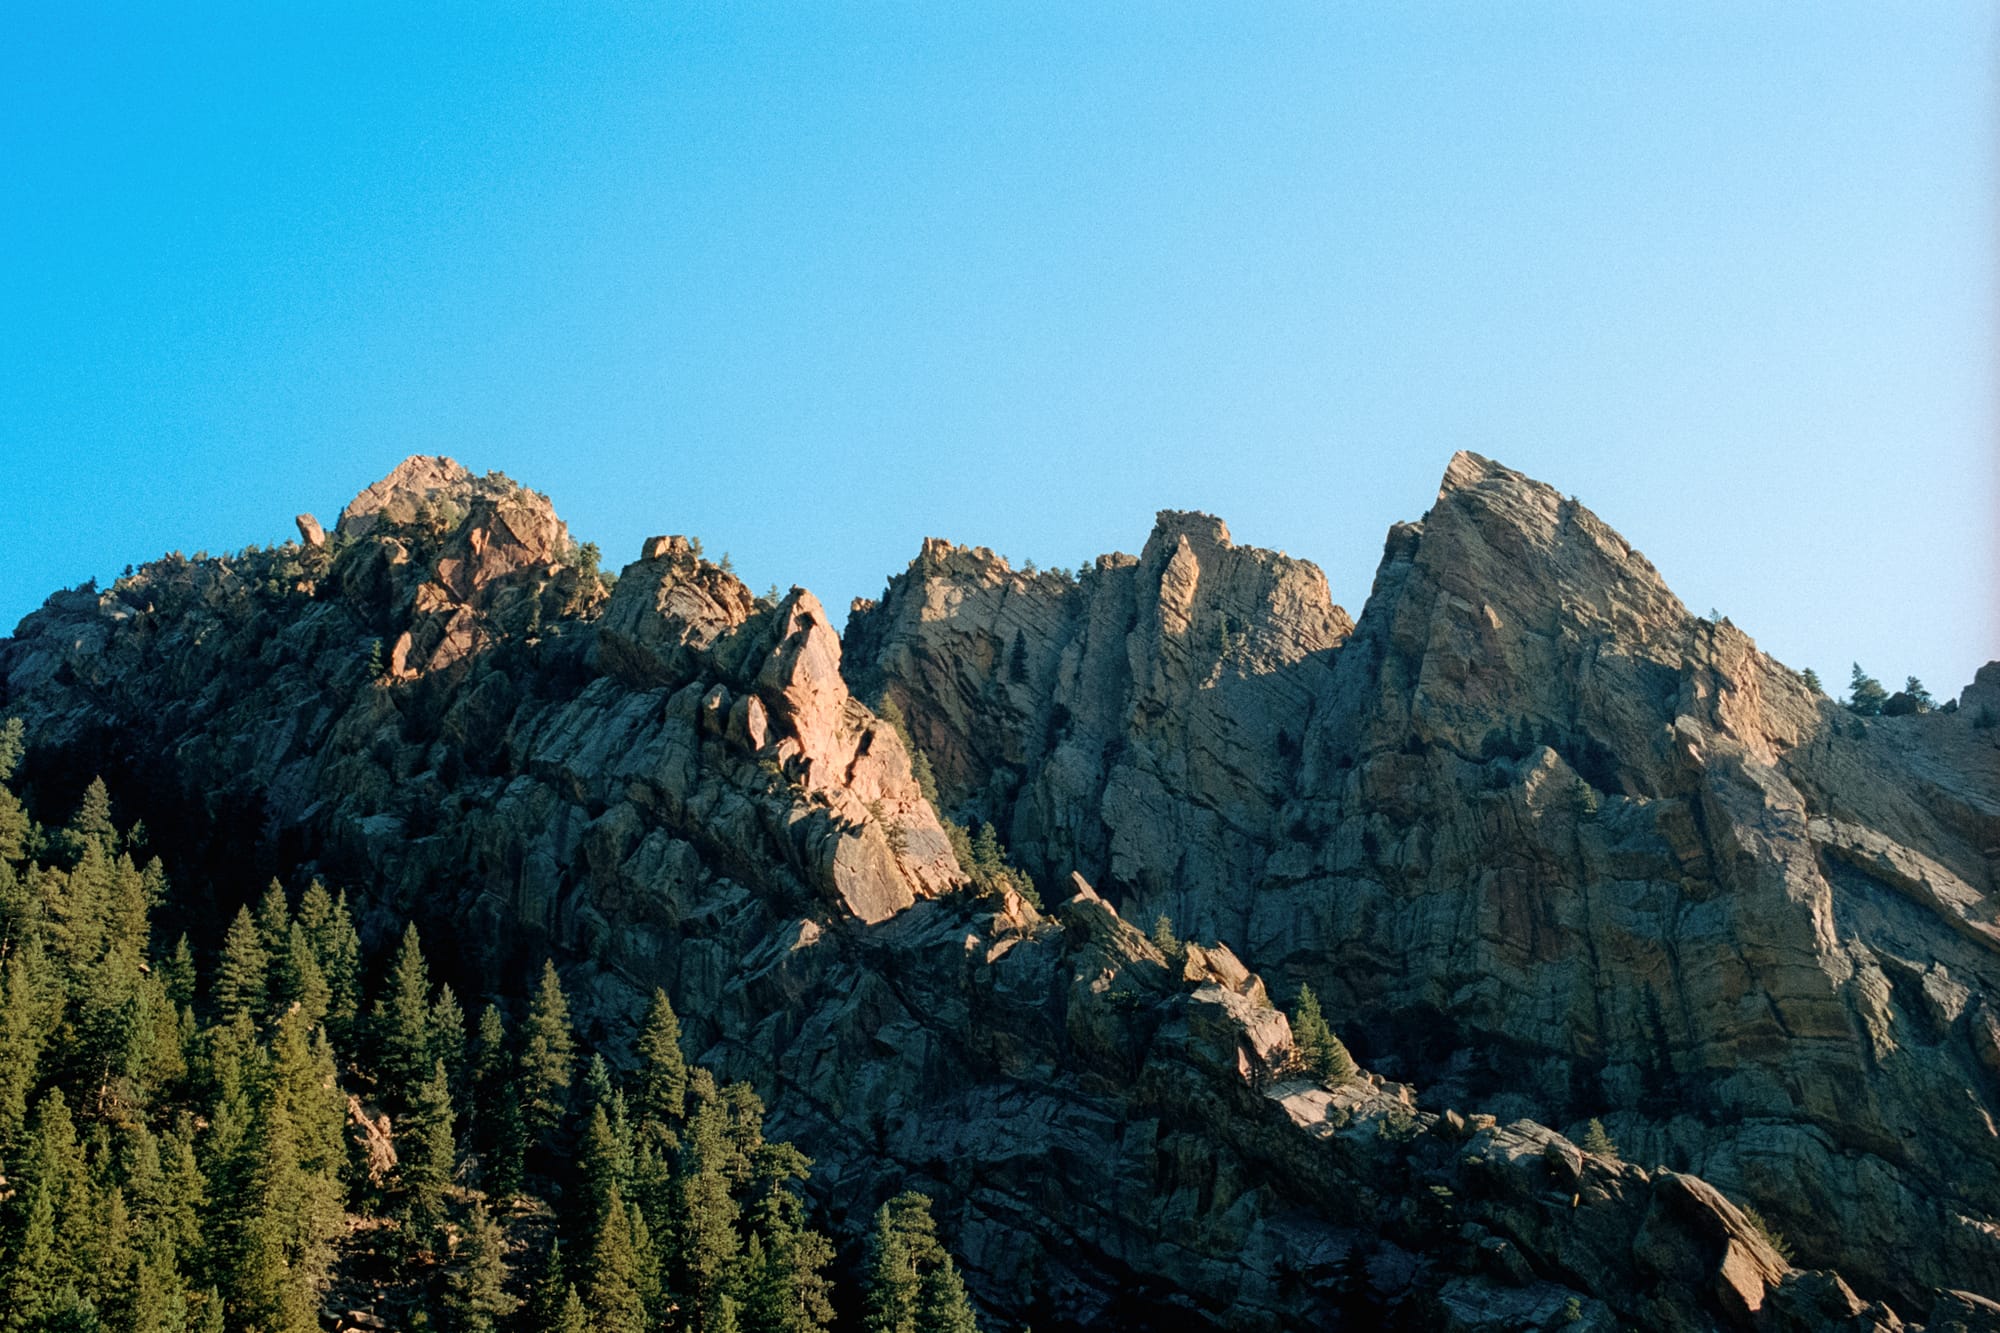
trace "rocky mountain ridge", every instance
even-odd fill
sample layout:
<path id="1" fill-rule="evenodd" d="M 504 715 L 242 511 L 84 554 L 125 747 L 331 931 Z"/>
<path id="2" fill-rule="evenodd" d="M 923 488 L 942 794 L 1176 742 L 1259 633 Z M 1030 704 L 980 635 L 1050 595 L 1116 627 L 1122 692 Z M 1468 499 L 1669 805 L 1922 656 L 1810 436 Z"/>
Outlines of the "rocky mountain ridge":
<path id="1" fill-rule="evenodd" d="M 2000 1286 L 1993 1124 L 2000 1051 L 1988 848 L 2000 843 L 2000 766 L 1969 716 L 1854 723 L 1730 628 L 1690 618 L 1641 558 L 1585 510 L 1487 461 L 1461 454 L 1424 523 L 1398 526 L 1360 622 L 1336 608 L 1312 565 L 1234 544 L 1206 515 L 1165 514 L 1140 557 L 1104 557 L 1080 579 L 1016 573 L 984 552 L 935 543 L 840 635 L 809 592 L 761 601 L 684 538 L 654 538 L 607 590 L 543 496 L 441 459 L 411 459 L 347 507 L 332 537 L 302 518 L 300 544 L 211 561 L 160 560 L 103 591 L 61 592 L 0 645 L 0 710 L 29 722 L 31 777 L 104 770 L 183 824 L 189 853 L 353 883 L 379 936 L 408 916 L 457 936 L 468 975 L 500 995 L 551 951 L 602 1039 L 615 1049 L 650 986 L 668 987 L 702 1060 L 764 1092 L 775 1129 L 812 1152 L 823 1205 L 849 1231 L 903 1184 L 931 1189 L 986 1309 L 1046 1326 L 1540 1325 L 1895 1327 L 1933 1312 L 1976 1321 Z M 1379 1073 L 1329 1090 L 1295 1074 L 1288 1023 L 1269 998 L 1309 979 Z M 942 814 L 993 819 L 1057 908 L 971 891 Z M 1640 1167 L 1585 1153 L 1545 1126 L 1602 1110 Z M 1813 1271 L 1792 1268 L 1707 1176 L 1779 1221 Z M 897 728 L 868 705 L 887 693 L 936 773 L 946 810 L 933 808 Z M 1202 941 L 1170 959 L 1133 924 L 1164 910 Z"/>

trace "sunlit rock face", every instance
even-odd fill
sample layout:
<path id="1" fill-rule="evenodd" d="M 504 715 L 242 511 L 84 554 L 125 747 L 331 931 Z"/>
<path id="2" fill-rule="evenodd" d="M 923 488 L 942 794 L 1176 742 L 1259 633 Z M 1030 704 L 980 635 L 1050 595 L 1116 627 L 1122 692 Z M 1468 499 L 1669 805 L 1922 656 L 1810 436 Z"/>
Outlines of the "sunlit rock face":
<path id="1" fill-rule="evenodd" d="M 2000 850 L 2000 755 L 1972 712 L 1862 721 L 1819 696 L 1732 625 L 1691 616 L 1641 555 L 1578 502 L 1474 454 L 1457 455 L 1424 519 L 1393 528 L 1361 621 L 1350 628 L 1309 566 L 1232 546 L 1215 520 L 1164 514 L 1141 558 L 1107 557 L 1079 580 L 1017 574 L 986 554 L 933 542 L 849 628 L 849 677 L 896 700 L 938 768 L 947 803 L 996 821 L 1038 876 L 1082 868 L 1131 916 L 1218 937 L 1283 989 L 1308 980 L 1375 1062 L 1450 1098 L 1480 1098 L 1561 1125 L 1603 1115 L 1632 1159 L 1703 1172 L 1774 1219 L 1810 1261 L 1838 1265 L 1920 1313 L 1933 1285 L 2000 1290 L 1999 1046 L 2000 956 L 1990 859 Z"/>
<path id="2" fill-rule="evenodd" d="M 850 678 L 901 705 L 945 792 L 1000 827 L 1014 855 L 1051 877 L 1075 869 L 1109 885 L 1145 921 L 1164 910 L 1191 933 L 1209 935 L 1241 912 L 1240 891 L 1260 878 L 1270 849 L 1280 843 L 1308 716 L 1353 623 L 1330 599 L 1323 574 L 1309 563 L 1232 543 L 1226 525 L 1209 515 L 1163 511 L 1140 556 L 1104 555 L 1079 575 L 1017 572 L 989 552 L 930 540 L 879 601 L 856 607 L 848 628 Z"/>
<path id="3" fill-rule="evenodd" d="M 0 712 L 25 718 L 41 783 L 103 770 L 178 865 L 178 882 L 246 892 L 273 874 L 347 884 L 375 940 L 417 918 L 467 986 L 505 996 L 553 954 L 589 1037 L 617 1055 L 651 987 L 670 990 L 696 1057 L 760 1088 L 780 1133 L 813 1155 L 816 1201 L 849 1241 L 890 1193 L 926 1188 L 988 1314 L 1037 1327 L 1532 1327 L 1897 1327 L 1898 1316 L 1972 1319 L 2000 1285 L 1994 1216 L 2000 1028 L 1990 850 L 2000 846 L 2000 753 L 1974 711 L 1863 722 L 1815 696 L 1732 626 L 1689 617 L 1641 556 L 1575 502 L 1474 455 L 1459 455 L 1424 520 L 1396 527 L 1358 625 L 1309 563 L 1234 544 L 1219 519 L 1164 512 L 1139 556 L 1104 556 L 1079 575 L 1014 570 L 987 552 L 936 541 L 840 634 L 810 592 L 760 600 L 687 537 L 656 537 L 606 581 L 542 495 L 440 458 L 415 458 L 283 548 L 151 563 L 106 590 L 60 592 L 0 645 Z M 1331 1088 L 1303 1074 L 1282 1011 L 1308 980 L 1370 1074 Z M 1048 905 L 973 892 L 941 816 L 991 820 Z M 883 699 L 895 704 L 942 788 L 936 810 Z M 1625 1161 L 1572 1145 L 1588 1116 L 1608 1122 Z M 1751 1202 L 1792 1239 L 1792 1268 L 1739 1206 Z"/>

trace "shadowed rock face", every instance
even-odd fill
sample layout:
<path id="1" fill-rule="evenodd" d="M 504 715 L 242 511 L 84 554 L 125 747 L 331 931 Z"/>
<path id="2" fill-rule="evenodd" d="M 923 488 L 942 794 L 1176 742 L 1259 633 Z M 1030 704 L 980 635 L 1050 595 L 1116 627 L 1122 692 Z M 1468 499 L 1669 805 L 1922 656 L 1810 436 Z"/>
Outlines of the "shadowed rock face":
<path id="1" fill-rule="evenodd" d="M 1774 1214 L 1811 1260 L 1923 1314 L 1937 1285 L 1991 1290 L 1992 1147 L 1979 1139 L 2000 1058 L 1984 848 L 2000 845 L 1990 734 L 1939 716 L 1862 725 L 1817 700 L 1731 628 L 1690 619 L 1639 557 L 1582 509 L 1466 454 L 1424 524 L 1398 528 L 1358 628 L 1309 564 L 1234 545 L 1214 518 L 1165 513 L 1140 557 L 1106 557 L 1080 579 L 1017 573 L 985 552 L 932 543 L 841 641 L 809 592 L 763 602 L 679 537 L 652 538 L 606 594 L 543 497 L 443 459 L 412 459 L 347 507 L 331 541 L 208 561 L 156 561 L 104 592 L 59 593 L 0 645 L 0 709 L 30 723 L 32 771 L 108 769 L 137 814 L 166 809 L 258 866 L 352 884 L 376 939 L 412 916 L 457 941 L 466 979 L 505 994 L 553 951 L 591 1036 L 617 1049 L 654 984 L 671 991 L 695 1055 L 765 1094 L 775 1129 L 813 1154 L 819 1200 L 851 1238 L 887 1194 L 923 1184 L 987 1309 L 1037 1326 L 1532 1327 L 1578 1314 L 1585 1327 L 1897 1327 L 1834 1272 L 1791 1270 L 1715 1185 Z M 1056 907 L 972 895 L 900 737 L 864 701 L 895 698 L 954 800 L 997 819 Z M 1423 1092 L 1373 1074 L 1334 1089 L 1297 1077 L 1288 1027 L 1257 968 L 1284 994 L 1309 977 L 1376 1066 L 1434 1078 Z M 1525 1115 L 1605 1111 L 1636 1166 L 1585 1153 Z M 1134 924 L 1164 907 L 1210 944 L 1166 959 Z"/>
<path id="2" fill-rule="evenodd" d="M 1136 919 L 1166 910 L 1289 986 L 1309 980 L 1378 1066 L 1420 1079 L 1437 1098 L 1480 1098 L 1560 1124 L 1602 1114 L 1631 1158 L 1702 1172 L 1771 1216 L 1802 1252 L 1921 1312 L 1934 1285 L 2000 1291 L 2000 1059 L 2000 944 L 1990 866 L 2000 844 L 2000 753 L 1966 713 L 1862 722 L 1817 695 L 1732 626 L 1690 616 L 1643 557 L 1576 501 L 1475 455 L 1458 455 L 1423 522 L 1395 527 L 1359 626 L 1323 614 L 1305 636 L 1274 598 L 1263 622 L 1296 647 L 1238 675 L 1217 642 L 1208 674 L 1187 672 L 1184 649 L 1131 607 L 1169 601 L 1184 540 L 1167 515 L 1137 565 L 1100 561 L 1099 579 L 1043 590 L 977 556 L 933 544 L 850 629 L 850 674 L 897 699 L 921 744 L 937 739 L 946 796 L 1013 831 L 1015 856 L 1043 877 L 1079 864 Z M 1030 665 L 1087 660 L 1090 630 L 1119 626 L 1126 658 L 1099 676 L 1055 668 L 1017 692 L 965 667 L 967 645 L 1019 634 Z M 1096 767 L 1021 704 L 1033 696 L 1095 721 Z M 1255 689 L 1265 725 L 1196 729 L 1183 720 L 1227 713 L 1227 688 Z M 1189 691 L 1164 729 L 1136 683 L 1165 679 Z M 1279 556 L 1228 549 L 1223 557 L 1253 568 L 1290 569 Z M 1157 786 L 1107 775 L 1122 765 L 1163 776 Z M 957 737 L 983 737 L 971 760 L 958 761 Z"/>

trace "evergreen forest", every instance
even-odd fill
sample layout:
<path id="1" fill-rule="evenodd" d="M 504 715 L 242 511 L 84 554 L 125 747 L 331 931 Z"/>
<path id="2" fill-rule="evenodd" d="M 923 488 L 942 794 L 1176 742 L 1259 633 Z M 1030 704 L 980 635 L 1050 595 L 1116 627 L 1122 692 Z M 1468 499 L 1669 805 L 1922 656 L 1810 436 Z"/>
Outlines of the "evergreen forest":
<path id="1" fill-rule="evenodd" d="M 925 1196 L 911 1191 L 882 1204 L 860 1260 L 843 1266 L 802 1191 L 812 1163 L 790 1144 L 765 1138 L 763 1105 L 748 1084 L 719 1082 L 683 1055 L 678 1017 L 661 991 L 617 1065 L 583 1046 L 552 963 L 518 995 L 492 997 L 473 1017 L 450 986 L 434 984 L 415 925 L 382 958 L 367 958 L 346 897 L 314 881 L 292 896 L 278 883 L 236 914 L 211 958 L 153 928 L 171 909 L 169 880 L 138 828 L 118 828 L 105 784 L 96 781 L 60 827 L 37 824 L 11 780 L 22 755 L 22 725 L 0 727 L 0 1329 L 7 1333 L 291 1333 L 333 1328 L 458 1330 L 464 1333 L 803 1333 L 849 1326 L 880 1333 L 963 1333 L 978 1324 Z"/>

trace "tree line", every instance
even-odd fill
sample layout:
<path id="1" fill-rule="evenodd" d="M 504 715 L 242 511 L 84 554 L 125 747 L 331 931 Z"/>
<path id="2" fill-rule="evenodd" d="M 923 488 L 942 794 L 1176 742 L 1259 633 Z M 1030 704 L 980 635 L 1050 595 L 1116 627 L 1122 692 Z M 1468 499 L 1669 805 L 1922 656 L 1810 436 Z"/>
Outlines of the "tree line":
<path id="1" fill-rule="evenodd" d="M 516 1022 L 498 1001 L 469 1018 L 450 985 L 435 985 L 413 924 L 376 975 L 367 967 L 347 897 L 314 882 L 293 900 L 278 883 L 233 918 L 211 967 L 201 967 L 185 934 L 165 948 L 152 938 L 152 915 L 170 891 L 162 865 L 114 823 L 105 785 L 93 782 L 67 824 L 46 830 L 30 818 L 10 780 L 23 752 L 17 720 L 0 733 L 0 1333 L 305 1333 L 342 1312 L 324 1307 L 337 1268 L 364 1254 L 389 1266 L 415 1326 L 475 1333 L 813 1333 L 836 1326 L 835 1247 L 801 1192 L 812 1165 L 793 1145 L 764 1137 L 765 1108 L 747 1083 L 722 1083 L 682 1054 L 679 1020 L 665 993 L 655 991 L 624 1073 L 580 1042 L 556 968 L 546 962 Z M 924 1195 L 908 1192 L 882 1206 L 863 1262 L 863 1326 L 871 1333 L 964 1333 L 978 1324 Z"/>

